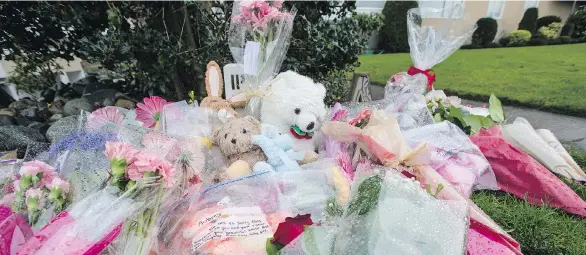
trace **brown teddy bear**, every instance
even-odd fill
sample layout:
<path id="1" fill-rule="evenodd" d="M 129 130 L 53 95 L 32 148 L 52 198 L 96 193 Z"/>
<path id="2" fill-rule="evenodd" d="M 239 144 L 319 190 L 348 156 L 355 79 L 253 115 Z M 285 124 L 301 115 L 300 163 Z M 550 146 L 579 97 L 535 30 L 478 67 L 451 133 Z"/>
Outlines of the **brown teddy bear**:
<path id="1" fill-rule="evenodd" d="M 261 134 L 261 123 L 251 116 L 246 116 L 242 118 L 233 118 L 221 126 L 214 130 L 212 139 L 214 144 L 218 145 L 221 151 L 227 159 L 226 166 L 217 174 L 216 181 L 223 181 L 251 174 L 251 170 L 257 162 L 266 161 L 267 159 L 261 148 L 252 144 L 252 136 Z"/>

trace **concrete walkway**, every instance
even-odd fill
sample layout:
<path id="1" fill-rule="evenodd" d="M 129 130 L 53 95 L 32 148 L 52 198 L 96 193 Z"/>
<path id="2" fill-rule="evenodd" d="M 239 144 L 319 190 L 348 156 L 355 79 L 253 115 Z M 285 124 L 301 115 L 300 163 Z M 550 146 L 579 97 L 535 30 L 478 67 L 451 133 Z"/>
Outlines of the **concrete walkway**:
<path id="1" fill-rule="evenodd" d="M 522 117 L 528 120 L 535 129 L 549 129 L 555 134 L 560 141 L 565 142 L 571 142 L 582 149 L 586 150 L 586 118 L 583 118 L 545 112 L 537 110 L 525 108 L 509 106 L 502 106 L 508 121 L 512 121 L 517 117 Z M 371 85 L 371 91 L 373 100 L 378 100 L 384 98 L 384 87 L 376 85 Z M 470 104 L 473 106 L 481 106 L 489 102 L 479 102 L 467 100 L 462 100 L 462 104 Z"/>

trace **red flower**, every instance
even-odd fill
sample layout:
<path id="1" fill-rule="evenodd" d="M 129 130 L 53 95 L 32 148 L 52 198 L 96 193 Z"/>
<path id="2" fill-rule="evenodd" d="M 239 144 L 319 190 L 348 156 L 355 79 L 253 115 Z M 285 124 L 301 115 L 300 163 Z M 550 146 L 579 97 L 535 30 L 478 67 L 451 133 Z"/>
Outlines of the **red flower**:
<path id="1" fill-rule="evenodd" d="M 314 225 L 311 219 L 311 214 L 306 214 L 304 215 L 298 215 L 293 218 L 289 217 L 285 218 L 285 222 L 279 224 L 271 242 L 271 243 L 280 245 L 283 247 L 285 246 L 294 240 L 300 235 L 304 232 L 306 226 Z"/>

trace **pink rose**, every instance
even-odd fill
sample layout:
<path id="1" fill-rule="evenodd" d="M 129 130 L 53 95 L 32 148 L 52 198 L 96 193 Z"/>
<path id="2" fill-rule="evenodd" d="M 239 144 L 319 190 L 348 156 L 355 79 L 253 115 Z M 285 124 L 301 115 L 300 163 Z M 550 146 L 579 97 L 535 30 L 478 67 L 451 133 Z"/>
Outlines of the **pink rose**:
<path id="1" fill-rule="evenodd" d="M 105 152 L 106 156 L 111 160 L 115 159 L 123 159 L 128 163 L 126 164 L 131 164 L 135 159 L 135 155 L 137 154 L 138 150 L 137 150 L 131 145 L 127 143 L 119 142 L 107 142 L 105 146 L 106 147 Z"/>

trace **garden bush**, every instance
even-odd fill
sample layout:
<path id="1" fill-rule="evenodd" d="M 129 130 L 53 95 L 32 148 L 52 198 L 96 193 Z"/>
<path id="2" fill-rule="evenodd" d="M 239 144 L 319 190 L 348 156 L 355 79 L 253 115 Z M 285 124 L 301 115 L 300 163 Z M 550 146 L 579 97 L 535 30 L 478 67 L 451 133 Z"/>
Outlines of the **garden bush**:
<path id="1" fill-rule="evenodd" d="M 568 36 L 561 36 L 558 38 L 562 44 L 566 44 L 571 43 L 572 39 Z"/>
<path id="2" fill-rule="evenodd" d="M 511 33 L 509 37 L 509 41 L 508 45 L 511 46 L 519 46 L 526 45 L 529 41 L 531 38 L 531 32 L 530 32 L 526 30 L 516 30 Z"/>
<path id="3" fill-rule="evenodd" d="M 547 40 L 547 45 L 558 45 L 563 44 L 561 40 L 558 38 L 553 39 Z"/>
<path id="4" fill-rule="evenodd" d="M 572 34 L 574 30 L 575 25 L 572 23 L 566 23 L 562 28 L 560 35 L 561 36 L 566 36 L 570 37 Z"/>
<path id="5" fill-rule="evenodd" d="M 544 26 L 538 29 L 539 36 L 542 38 L 549 39 L 549 40 L 557 38 L 559 34 L 559 32 L 562 27 L 562 23 L 556 22 L 555 22 L 545 26 Z"/>
<path id="6" fill-rule="evenodd" d="M 586 9 L 582 9 L 577 11 L 572 15 L 571 15 L 567 22 L 567 23 L 571 23 L 574 24 L 574 29 L 572 34 L 570 35 L 574 38 L 581 38 L 586 37 Z"/>
<path id="7" fill-rule="evenodd" d="M 474 32 L 472 36 L 472 44 L 479 45 L 484 45 L 493 42 L 497 32 L 498 26 L 497 21 L 492 18 L 482 18 L 477 21 L 477 28 Z"/>
<path id="8" fill-rule="evenodd" d="M 499 39 L 499 44 L 504 47 L 508 45 L 510 41 L 510 38 L 508 37 L 503 37 Z"/>
<path id="9" fill-rule="evenodd" d="M 349 89 L 349 81 L 348 83 L 346 72 L 342 70 L 337 70 L 324 75 L 320 74 L 314 77 L 315 81 L 321 83 L 325 86 L 327 93 L 324 101 L 326 105 L 330 106 L 338 102 L 342 102 L 344 101 Z"/>
<path id="10" fill-rule="evenodd" d="M 531 38 L 527 43 L 528 46 L 539 46 L 548 45 L 548 43 L 547 39 L 541 38 Z"/>
<path id="11" fill-rule="evenodd" d="M 549 25 L 552 23 L 561 23 L 562 21 L 560 17 L 559 16 L 555 16 L 551 15 L 550 16 L 546 16 L 538 18 L 537 21 L 537 30 L 538 30 L 542 27 L 544 27 Z"/>
<path id="12" fill-rule="evenodd" d="M 519 30 L 524 30 L 528 31 L 532 34 L 536 33 L 537 22 L 538 14 L 538 9 L 536 8 L 530 8 L 525 11 L 525 12 L 519 24 L 518 29 Z"/>
<path id="13" fill-rule="evenodd" d="M 492 42 L 485 44 L 484 47 L 487 48 L 498 48 L 502 47 L 499 43 L 493 42 Z"/>
<path id="14" fill-rule="evenodd" d="M 418 7 L 418 1 L 387 1 L 382 12 L 384 19 L 383 25 L 379 32 L 379 48 L 388 53 L 403 52 L 408 52 L 409 50 L 407 26 L 407 12 L 409 9 Z"/>
<path id="15" fill-rule="evenodd" d="M 483 47 L 483 45 L 469 44 L 465 44 L 467 45 L 463 45 L 459 48 L 462 49 L 482 49 Z"/>

